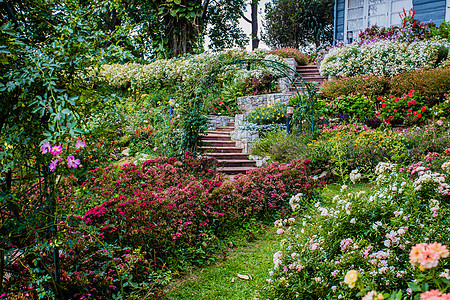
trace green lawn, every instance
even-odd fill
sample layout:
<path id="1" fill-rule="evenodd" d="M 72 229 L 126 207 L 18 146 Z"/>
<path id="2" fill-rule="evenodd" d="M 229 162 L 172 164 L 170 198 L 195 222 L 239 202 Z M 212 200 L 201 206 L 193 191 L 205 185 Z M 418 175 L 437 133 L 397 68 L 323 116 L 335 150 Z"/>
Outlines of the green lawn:
<path id="1" fill-rule="evenodd" d="M 256 291 L 261 289 L 269 275 L 268 270 L 273 267 L 272 256 L 277 250 L 281 237 L 276 234 L 274 227 L 269 227 L 262 233 L 258 234 L 258 239 L 250 243 L 244 241 L 240 241 L 238 247 L 227 250 L 227 256 L 226 260 L 219 262 L 214 265 L 192 271 L 187 275 L 180 279 L 176 280 L 166 289 L 167 299 L 253 299 L 257 295 Z M 251 276 L 252 280 L 245 280 L 238 278 L 238 274 L 247 275 Z"/>

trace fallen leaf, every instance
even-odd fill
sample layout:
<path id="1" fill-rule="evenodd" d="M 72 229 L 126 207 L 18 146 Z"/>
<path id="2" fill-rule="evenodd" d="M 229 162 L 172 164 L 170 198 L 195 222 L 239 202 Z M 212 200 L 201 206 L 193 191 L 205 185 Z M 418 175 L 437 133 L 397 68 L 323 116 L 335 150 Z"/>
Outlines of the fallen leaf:
<path id="1" fill-rule="evenodd" d="M 245 280 L 249 280 L 252 278 L 248 275 L 237 274 L 237 276 L 241 279 Z"/>

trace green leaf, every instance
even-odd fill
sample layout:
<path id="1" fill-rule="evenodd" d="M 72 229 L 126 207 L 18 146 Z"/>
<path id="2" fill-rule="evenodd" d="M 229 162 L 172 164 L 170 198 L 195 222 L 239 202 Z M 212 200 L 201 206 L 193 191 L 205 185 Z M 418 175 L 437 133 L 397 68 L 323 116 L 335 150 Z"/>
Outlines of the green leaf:
<path id="1" fill-rule="evenodd" d="M 408 283 L 409 289 L 410 287 L 412 291 L 416 292 L 420 292 L 422 291 L 419 285 L 412 283 Z"/>

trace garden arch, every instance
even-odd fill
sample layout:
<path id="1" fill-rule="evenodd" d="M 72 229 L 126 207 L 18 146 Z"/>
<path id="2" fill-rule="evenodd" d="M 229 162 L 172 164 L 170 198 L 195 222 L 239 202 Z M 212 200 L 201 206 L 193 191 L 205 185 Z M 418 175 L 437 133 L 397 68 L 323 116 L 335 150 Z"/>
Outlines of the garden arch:
<path id="1" fill-rule="evenodd" d="M 276 71 L 280 77 L 287 78 L 291 86 L 295 89 L 295 93 L 298 98 L 298 102 L 295 108 L 295 117 L 301 131 L 312 132 L 315 130 L 314 115 L 314 104 L 313 89 L 302 77 L 297 71 L 283 63 L 277 61 L 265 59 L 237 59 L 219 64 L 215 66 L 205 75 L 201 79 L 195 91 L 195 100 L 189 118 L 191 120 L 200 120 L 202 116 L 200 112 L 203 102 L 203 96 L 208 93 L 217 81 L 218 76 L 223 73 L 232 68 L 237 69 L 246 69 L 250 71 L 253 66 L 261 66 Z M 196 151 L 199 136 L 198 131 L 193 133 L 192 128 L 184 128 L 188 129 L 183 133 L 182 151 Z M 191 124 L 196 121 L 190 121 Z"/>

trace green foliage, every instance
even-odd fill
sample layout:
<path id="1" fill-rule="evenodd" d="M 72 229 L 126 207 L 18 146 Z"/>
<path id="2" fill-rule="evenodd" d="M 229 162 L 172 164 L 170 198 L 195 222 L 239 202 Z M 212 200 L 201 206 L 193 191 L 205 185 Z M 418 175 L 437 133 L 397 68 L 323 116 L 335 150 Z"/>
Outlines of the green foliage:
<path id="1" fill-rule="evenodd" d="M 366 119 L 374 116 L 375 112 L 375 99 L 364 96 L 345 95 L 347 96 L 340 96 L 332 100 L 317 101 L 320 103 L 318 114 L 323 117 L 328 118 L 335 118 L 346 115 L 351 118 L 362 122 Z"/>
<path id="2" fill-rule="evenodd" d="M 263 73 L 260 77 L 256 76 L 249 77 L 244 80 L 243 91 L 244 95 L 250 95 L 269 94 L 277 91 L 278 87 L 277 83 L 274 76 L 269 73 Z"/>
<path id="3" fill-rule="evenodd" d="M 373 98 L 380 96 L 391 96 L 401 97 L 407 91 L 414 90 L 425 98 L 428 106 L 432 106 L 440 102 L 444 99 L 444 95 L 450 90 L 450 68 L 441 68 L 443 69 L 420 70 L 416 70 L 402 73 L 391 78 L 381 76 L 367 75 L 348 77 L 325 82 L 321 88 L 322 94 L 324 98 L 332 99 L 344 95 L 362 95 Z"/>
<path id="4" fill-rule="evenodd" d="M 279 102 L 269 105 L 266 107 L 257 107 L 247 114 L 246 119 L 249 122 L 254 123 L 259 125 L 270 124 L 276 124 L 274 123 L 281 124 L 286 123 L 286 115 L 285 117 L 286 109 L 286 105 Z"/>
<path id="5" fill-rule="evenodd" d="M 333 9 L 334 5 L 333 1 L 321 0 L 282 0 L 266 4 L 265 13 L 266 11 L 266 33 L 261 37 L 268 45 L 274 48 L 290 47 L 297 49 L 301 47 L 313 45 L 317 47 L 322 43 L 331 42 L 332 38 Z"/>
<path id="6" fill-rule="evenodd" d="M 450 21 L 445 21 L 441 22 L 438 28 L 431 28 L 431 34 L 438 37 L 448 39 L 446 40 L 450 40 Z"/>
<path id="7" fill-rule="evenodd" d="M 369 75 L 365 75 L 363 76 L 357 76 L 341 78 L 324 82 L 321 88 L 322 96 L 328 99 L 332 99 L 336 98 L 340 96 L 352 95 L 363 95 L 371 98 L 376 97 L 387 94 L 389 90 L 389 79 L 381 76 Z"/>

